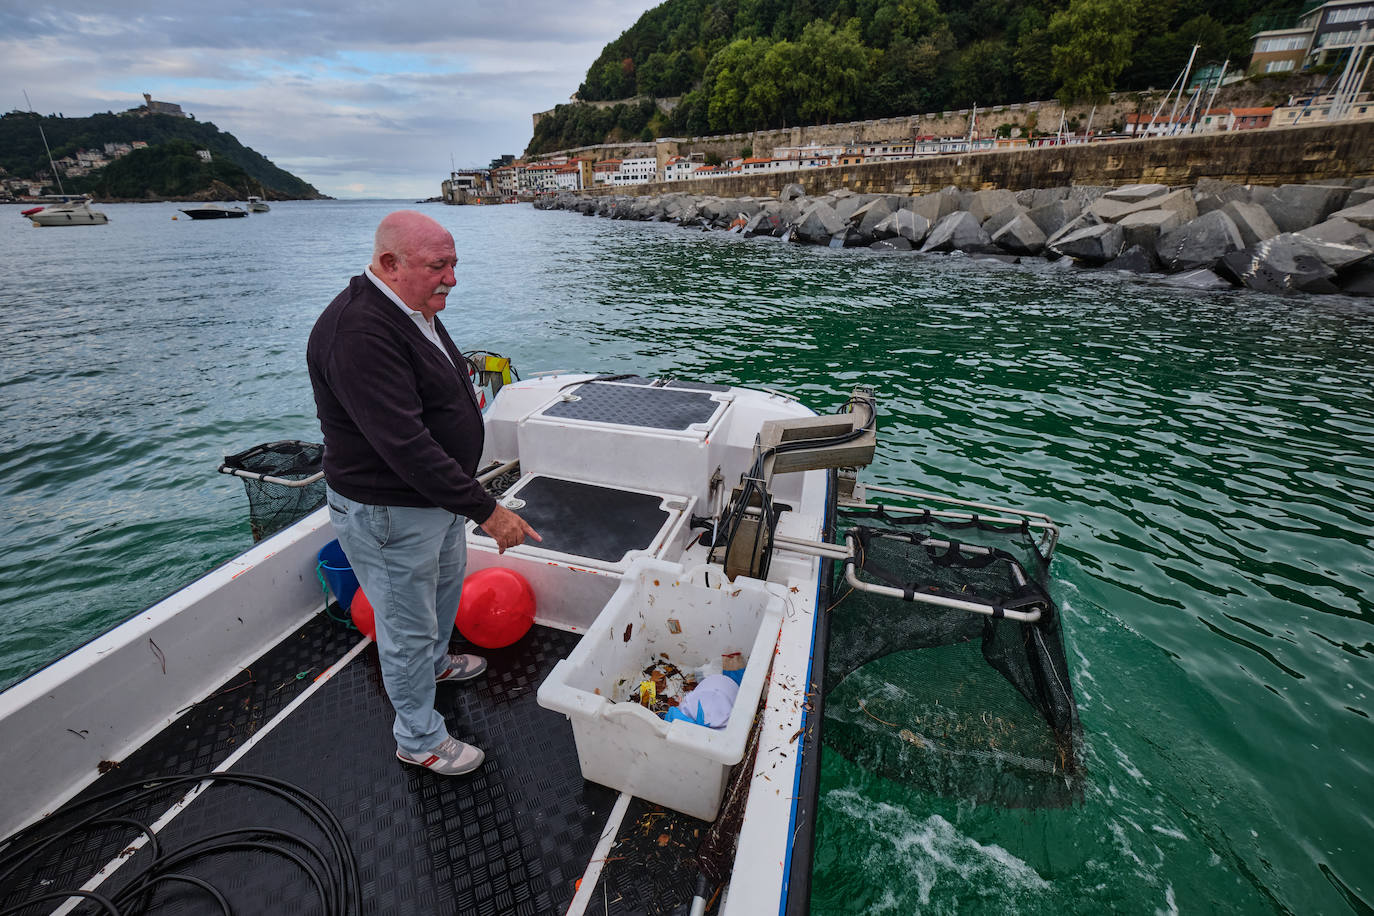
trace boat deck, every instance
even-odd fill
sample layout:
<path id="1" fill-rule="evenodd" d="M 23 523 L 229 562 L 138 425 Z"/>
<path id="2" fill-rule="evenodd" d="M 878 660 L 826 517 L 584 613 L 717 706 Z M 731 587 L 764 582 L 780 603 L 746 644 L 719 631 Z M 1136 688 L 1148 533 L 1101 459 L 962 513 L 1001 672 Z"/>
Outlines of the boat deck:
<path id="1" fill-rule="evenodd" d="M 321 613 L 82 792 L 63 812 L 98 794 L 160 776 L 202 774 L 217 768 L 284 779 L 319 799 L 338 816 L 356 859 L 362 912 L 384 914 L 537 914 L 566 912 L 591 861 L 594 884 L 574 913 L 666 913 L 690 901 L 696 877 L 695 853 L 706 823 L 638 800 L 631 800 L 610 846 L 602 842 L 620 793 L 582 779 L 570 724 L 563 716 L 536 705 L 537 686 L 580 637 L 538 625 L 512 648 L 484 651 L 490 669 L 475 683 L 439 685 L 436 704 L 455 736 L 485 749 L 486 765 L 471 777 L 439 777 L 395 760 L 391 708 L 381 685 L 376 645 Z M 150 849 L 122 855 L 139 830 L 126 824 L 84 832 L 8 878 L 0 878 L 0 910 L 49 891 L 79 887 L 112 862 L 118 865 L 97 891 L 112 895 L 149 862 Z M 237 912 L 261 914 L 324 913 L 318 892 L 302 868 L 284 858 L 250 850 L 216 853 L 180 870 L 212 883 Z M 218 783 L 190 802 L 157 836 L 164 853 L 228 830 L 269 826 L 300 833 L 312 844 L 328 849 L 323 836 L 305 817 L 256 788 Z M 180 883 L 160 885 L 155 902 L 159 913 L 212 913 L 220 910 L 203 889 Z M 187 790 L 184 784 L 127 814 L 145 823 L 157 821 Z M 22 839 L 28 841 L 61 825 L 51 816 Z M 452 651 L 472 650 L 455 634 Z M 89 900 L 74 912 L 100 912 Z M 10 852 L 0 849 L 0 873 Z"/>

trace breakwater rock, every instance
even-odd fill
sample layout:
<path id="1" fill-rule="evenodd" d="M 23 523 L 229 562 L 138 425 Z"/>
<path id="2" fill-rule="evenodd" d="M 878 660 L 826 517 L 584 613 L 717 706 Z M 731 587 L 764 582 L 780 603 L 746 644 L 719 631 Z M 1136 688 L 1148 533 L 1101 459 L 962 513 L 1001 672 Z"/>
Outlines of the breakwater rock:
<path id="1" fill-rule="evenodd" d="M 785 186 L 777 197 L 727 198 L 683 192 L 648 196 L 617 196 L 564 192 L 536 201 L 536 208 L 569 210 L 613 219 L 672 222 L 687 228 L 780 238 L 795 243 L 892 251 L 961 252 L 976 256 L 1070 258 L 1081 265 L 1134 272 L 1172 274 L 1180 285 L 1196 288 L 1247 287 L 1271 293 L 1293 292 L 1374 295 L 1374 180 L 1262 187 L 1204 179 L 1192 187 L 1172 188 L 1155 183 L 1115 187 L 1077 186 L 1011 191 L 999 189 L 970 191 L 952 187 L 919 196 L 863 194 L 841 189 L 811 198 L 798 183 Z"/>

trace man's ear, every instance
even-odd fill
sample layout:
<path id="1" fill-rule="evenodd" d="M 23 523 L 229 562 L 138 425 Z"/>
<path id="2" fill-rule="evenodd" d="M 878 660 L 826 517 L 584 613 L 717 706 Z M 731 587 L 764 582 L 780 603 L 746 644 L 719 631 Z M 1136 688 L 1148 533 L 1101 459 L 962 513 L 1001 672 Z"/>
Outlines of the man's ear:
<path id="1" fill-rule="evenodd" d="M 398 266 L 399 260 L 396 254 L 392 252 L 383 252 L 379 259 L 379 265 L 385 273 L 389 274 L 394 273 Z"/>

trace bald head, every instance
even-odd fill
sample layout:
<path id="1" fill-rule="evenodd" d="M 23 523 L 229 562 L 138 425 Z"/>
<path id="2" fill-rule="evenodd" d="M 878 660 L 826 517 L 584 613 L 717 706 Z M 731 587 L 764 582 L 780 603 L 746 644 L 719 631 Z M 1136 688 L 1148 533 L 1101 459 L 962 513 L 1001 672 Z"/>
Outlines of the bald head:
<path id="1" fill-rule="evenodd" d="M 445 307 L 447 294 L 457 284 L 452 270 L 457 262 L 453 237 L 436 220 L 416 211 L 396 211 L 383 218 L 376 230 L 371 270 L 411 308 L 431 318 Z"/>
<path id="2" fill-rule="evenodd" d="M 388 214 L 378 225 L 374 239 L 373 265 L 374 273 L 383 255 L 389 253 L 404 257 L 428 241 L 452 241 L 451 236 L 439 223 L 427 215 L 411 210 L 403 210 Z"/>

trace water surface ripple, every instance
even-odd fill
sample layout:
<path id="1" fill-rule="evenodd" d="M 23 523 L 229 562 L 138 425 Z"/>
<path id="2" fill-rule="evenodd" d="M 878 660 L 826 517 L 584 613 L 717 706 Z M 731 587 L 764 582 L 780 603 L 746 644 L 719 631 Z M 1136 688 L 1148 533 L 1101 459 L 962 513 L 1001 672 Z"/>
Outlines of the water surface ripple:
<path id="1" fill-rule="evenodd" d="M 430 208 L 458 238 L 460 288 L 444 318 L 460 344 L 514 354 L 519 368 L 633 371 L 774 387 L 827 411 L 858 381 L 877 387 L 883 415 L 873 479 L 1025 505 L 1066 523 L 1053 571 L 1084 725 L 1089 788 L 1079 809 L 1011 812 L 914 792 L 829 756 L 824 766 L 814 913 L 1369 912 L 1374 691 L 1374 311 L 1359 301 L 1179 291 L 1162 284 L 1054 265 L 995 265 L 962 258 L 815 249 L 523 208 Z M 302 355 L 312 318 L 367 260 L 374 223 L 398 203 L 274 203 L 272 214 L 219 224 L 173 220 L 173 205 L 109 205 L 110 227 L 34 230 L 6 207 L 0 220 L 0 500 L 1 684 L 19 679 L 245 548 L 249 538 L 241 486 L 213 472 L 222 455 L 268 439 L 318 437 Z"/>

